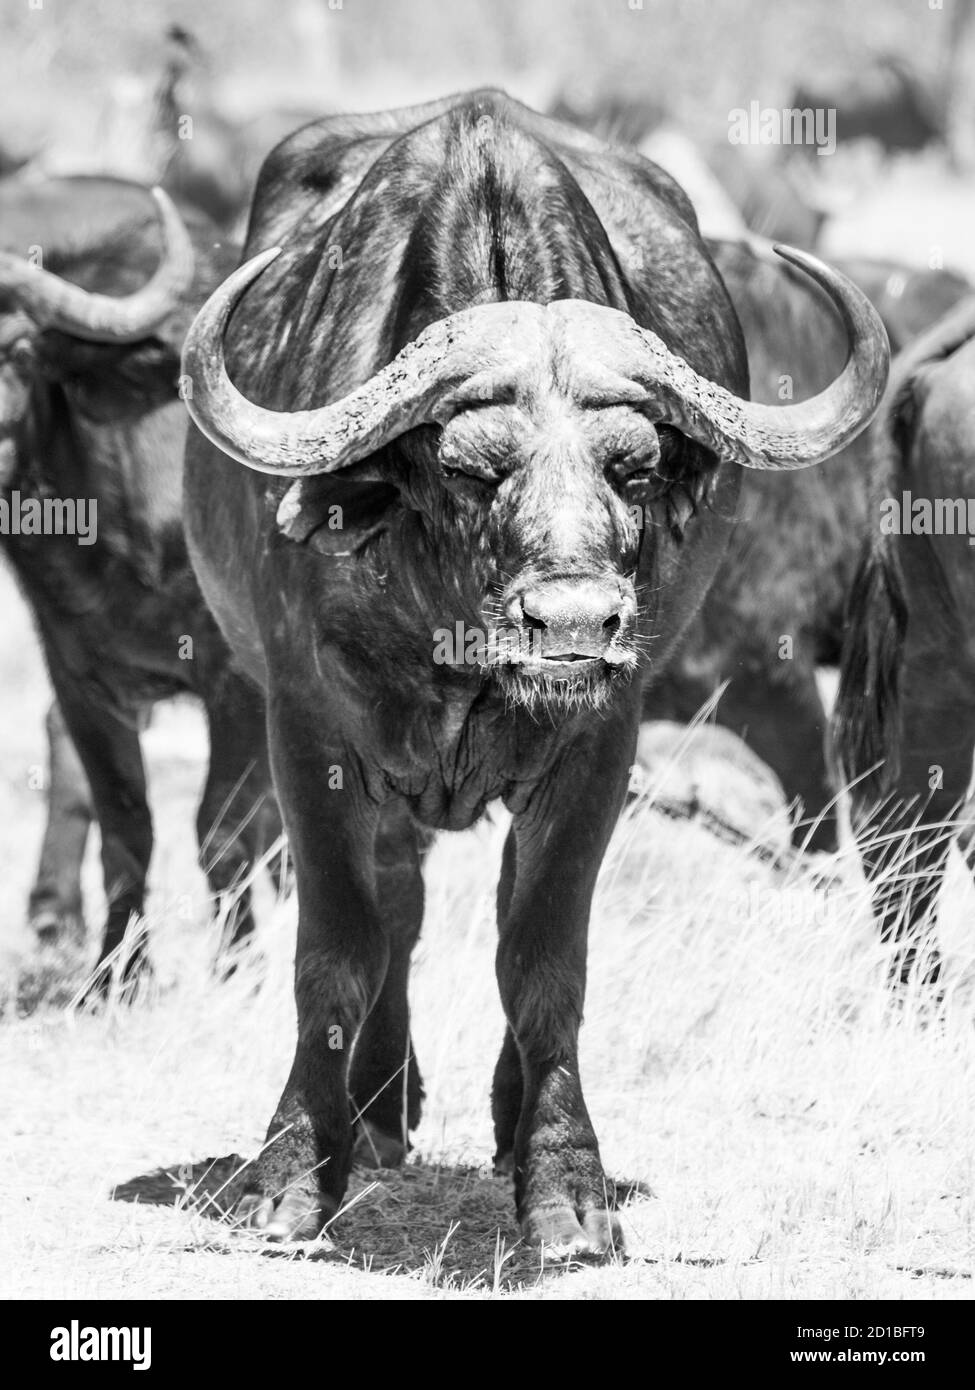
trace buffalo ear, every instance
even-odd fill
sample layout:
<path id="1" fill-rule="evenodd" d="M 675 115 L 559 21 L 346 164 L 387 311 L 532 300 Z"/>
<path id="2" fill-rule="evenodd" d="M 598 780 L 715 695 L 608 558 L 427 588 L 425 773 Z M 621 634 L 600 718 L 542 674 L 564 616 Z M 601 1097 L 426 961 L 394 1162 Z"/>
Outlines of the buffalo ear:
<path id="1" fill-rule="evenodd" d="M 277 509 L 278 530 L 291 541 L 300 544 L 308 543 L 321 553 L 334 556 L 354 554 L 386 528 L 388 513 L 398 500 L 398 490 L 382 478 L 377 470 L 354 465 L 338 474 L 314 476 L 296 481 L 286 492 Z"/>
<path id="2" fill-rule="evenodd" d="M 47 329 L 36 339 L 36 361 L 41 372 L 48 381 L 83 391 L 87 410 L 97 419 L 112 420 L 134 409 L 140 412 L 147 405 L 176 399 L 180 370 L 179 355 L 157 337 L 151 336 L 136 343 L 124 344 L 92 343 L 55 329 Z"/>

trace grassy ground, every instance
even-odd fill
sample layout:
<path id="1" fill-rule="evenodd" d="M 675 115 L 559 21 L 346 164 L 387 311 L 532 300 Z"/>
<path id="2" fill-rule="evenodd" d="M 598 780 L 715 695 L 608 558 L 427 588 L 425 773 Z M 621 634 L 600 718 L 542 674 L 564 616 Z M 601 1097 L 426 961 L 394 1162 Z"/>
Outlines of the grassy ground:
<path id="1" fill-rule="evenodd" d="M 356 1174 L 349 1209 L 331 1230 L 332 1244 L 268 1248 L 217 1220 L 233 1191 L 234 1156 L 255 1153 L 290 1062 L 294 1029 L 289 977 L 294 928 L 294 905 L 262 890 L 259 948 L 229 983 L 217 984 L 209 971 L 216 931 L 205 924 L 202 884 L 192 865 L 192 809 L 203 741 L 196 711 L 179 705 L 164 713 L 148 736 L 159 847 L 149 921 L 158 984 L 132 1008 L 112 1007 L 98 1017 L 35 1001 L 29 1014 L 16 1004 L 18 973 L 24 1000 L 35 995 L 36 964 L 19 929 L 20 887 L 9 891 L 2 928 L 8 1005 L 0 1029 L 0 1223 L 7 1252 L 0 1277 L 3 1296 L 151 1297 L 879 1298 L 970 1298 L 975 1259 L 972 1177 L 975 1168 L 972 889 L 958 866 L 946 893 L 951 978 L 946 1005 L 935 1019 L 914 1000 L 892 1010 L 857 873 L 841 858 L 829 893 L 772 870 L 692 824 L 677 823 L 638 803 L 622 822 L 602 874 L 593 916 L 589 998 L 583 1036 L 584 1081 L 609 1173 L 653 1188 L 623 1209 L 630 1258 L 610 1266 L 545 1271 L 519 1241 L 508 1183 L 491 1179 L 488 1089 L 502 1024 L 493 978 L 493 893 L 504 821 L 440 842 L 430 866 L 427 922 L 413 981 L 416 1043 L 429 1094 L 415 1152 L 403 1173 Z M 45 685 L 23 624 L 0 663 L 9 719 L 3 744 L 4 860 L 25 890 L 39 822 L 20 788 L 36 748 Z"/>

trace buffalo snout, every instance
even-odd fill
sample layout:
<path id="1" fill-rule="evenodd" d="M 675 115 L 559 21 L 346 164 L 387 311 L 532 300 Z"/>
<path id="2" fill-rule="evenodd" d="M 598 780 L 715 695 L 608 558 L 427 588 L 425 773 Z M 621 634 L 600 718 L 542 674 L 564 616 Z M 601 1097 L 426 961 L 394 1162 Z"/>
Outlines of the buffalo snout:
<path id="1" fill-rule="evenodd" d="M 512 597 L 507 606 L 508 615 L 524 637 L 523 649 L 529 653 L 529 660 L 564 663 L 569 676 L 574 663 L 599 660 L 618 665 L 634 623 L 635 599 L 630 582 L 612 578 L 605 579 L 565 577 L 535 582 Z"/>

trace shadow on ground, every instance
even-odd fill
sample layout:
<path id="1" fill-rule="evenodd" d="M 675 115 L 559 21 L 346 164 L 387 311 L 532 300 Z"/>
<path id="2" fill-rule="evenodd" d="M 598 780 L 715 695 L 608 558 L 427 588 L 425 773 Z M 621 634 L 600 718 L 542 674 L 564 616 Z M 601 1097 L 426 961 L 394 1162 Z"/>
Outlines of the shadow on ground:
<path id="1" fill-rule="evenodd" d="M 516 1224 L 511 1179 L 486 1176 L 479 1168 L 412 1161 L 399 1169 L 354 1169 L 343 1209 L 320 1241 L 274 1245 L 233 1230 L 233 1207 L 246 1186 L 247 1166 L 241 1155 L 233 1154 L 196 1163 L 157 1169 L 115 1186 L 112 1200 L 159 1206 L 176 1206 L 220 1223 L 223 1229 L 210 1249 L 248 1241 L 263 1258 L 301 1258 L 359 1265 L 375 1272 L 422 1273 L 434 1284 L 457 1287 L 484 1286 L 507 1290 L 533 1285 L 547 1273 L 564 1273 L 565 1264 L 542 1265 L 538 1251 L 525 1245 Z M 651 1195 L 642 1183 L 612 1183 L 611 1205 L 622 1205 L 638 1195 Z"/>

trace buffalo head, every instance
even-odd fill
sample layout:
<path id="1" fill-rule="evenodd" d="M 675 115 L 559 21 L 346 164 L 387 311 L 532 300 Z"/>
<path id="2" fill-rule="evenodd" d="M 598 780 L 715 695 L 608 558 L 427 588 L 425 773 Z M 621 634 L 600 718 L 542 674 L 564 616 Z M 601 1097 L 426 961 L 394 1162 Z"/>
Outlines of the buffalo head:
<path id="1" fill-rule="evenodd" d="M 636 568 L 646 527 L 662 527 L 678 541 L 719 460 L 765 470 L 803 469 L 841 449 L 868 424 L 883 390 L 889 357 L 885 332 L 869 301 L 848 280 L 809 255 L 782 247 L 780 254 L 812 276 L 827 291 L 846 325 L 851 349 L 845 368 L 825 391 L 807 402 L 778 408 L 750 403 L 702 376 L 625 312 L 580 299 L 483 303 L 433 322 L 362 386 L 330 405 L 293 412 L 271 411 L 242 396 L 227 375 L 223 350 L 225 327 L 237 301 L 279 252 L 268 249 L 241 266 L 206 303 L 186 339 L 182 369 L 194 383 L 188 409 L 203 433 L 229 456 L 261 472 L 295 479 L 350 470 L 350 476 L 389 481 L 374 459 L 393 442 L 425 476 L 421 481 L 475 512 L 470 559 L 486 576 L 481 606 L 491 634 L 481 659 L 518 703 L 570 707 L 603 702 L 617 681 L 638 665 Z"/>
<path id="2" fill-rule="evenodd" d="M 169 316 L 192 280 L 194 268 L 193 246 L 176 208 L 161 189 L 152 190 L 158 209 L 164 241 L 162 260 L 146 284 L 131 294 L 117 297 L 88 291 L 7 251 L 0 251 L 0 485 L 10 485 L 16 470 L 15 430 L 28 409 L 37 338 L 44 329 L 56 329 L 84 342 L 126 344 L 145 338 Z"/>

